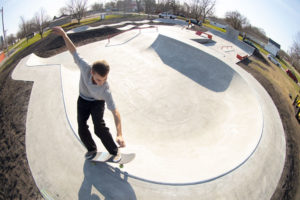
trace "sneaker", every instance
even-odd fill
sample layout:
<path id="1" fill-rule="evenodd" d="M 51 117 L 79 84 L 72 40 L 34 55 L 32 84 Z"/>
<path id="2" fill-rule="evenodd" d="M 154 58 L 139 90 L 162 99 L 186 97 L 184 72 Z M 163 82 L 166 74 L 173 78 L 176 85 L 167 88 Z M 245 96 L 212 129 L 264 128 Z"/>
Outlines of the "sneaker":
<path id="1" fill-rule="evenodd" d="M 116 154 L 113 158 L 113 162 L 117 162 L 116 163 L 120 161 L 121 159 L 121 152 L 119 148 L 118 149 L 117 156 Z"/>
<path id="2" fill-rule="evenodd" d="M 94 151 L 89 151 L 85 154 L 85 158 L 88 160 L 92 159 L 93 158 L 94 158 L 97 152 L 97 150 L 92 150 Z"/>

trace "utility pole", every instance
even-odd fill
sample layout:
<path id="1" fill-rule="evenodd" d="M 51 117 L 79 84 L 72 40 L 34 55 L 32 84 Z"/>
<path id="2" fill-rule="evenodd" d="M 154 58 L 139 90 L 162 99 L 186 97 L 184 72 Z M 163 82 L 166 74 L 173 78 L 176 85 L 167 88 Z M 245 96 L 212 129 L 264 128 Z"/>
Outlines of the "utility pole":
<path id="1" fill-rule="evenodd" d="M 1 11 L 2 15 L 2 20 L 3 34 L 4 43 L 4 47 L 6 47 L 7 52 L 7 56 L 9 56 L 8 45 L 7 47 L 6 38 L 6 34 L 4 26 L 3 10 L 3 6 L 0 11 Z"/>

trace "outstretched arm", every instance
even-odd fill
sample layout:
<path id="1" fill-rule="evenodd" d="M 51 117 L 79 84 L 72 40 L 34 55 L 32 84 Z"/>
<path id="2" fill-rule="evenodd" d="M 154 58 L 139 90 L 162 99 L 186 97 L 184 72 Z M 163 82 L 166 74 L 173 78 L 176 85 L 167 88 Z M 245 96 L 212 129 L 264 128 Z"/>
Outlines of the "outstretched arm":
<path id="1" fill-rule="evenodd" d="M 75 46 L 68 36 L 65 32 L 61 27 L 57 26 L 57 27 L 52 28 L 52 30 L 54 34 L 62 36 L 66 45 L 67 48 L 70 52 L 72 55 L 75 51 L 76 53 L 76 48 Z"/>

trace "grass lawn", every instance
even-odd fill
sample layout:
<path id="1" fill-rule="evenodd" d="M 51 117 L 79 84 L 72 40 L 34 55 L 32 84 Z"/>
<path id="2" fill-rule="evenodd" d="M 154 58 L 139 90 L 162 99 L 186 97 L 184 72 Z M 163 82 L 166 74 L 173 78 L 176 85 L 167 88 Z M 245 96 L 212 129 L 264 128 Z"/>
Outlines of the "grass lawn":
<path id="1" fill-rule="evenodd" d="M 275 85 L 279 86 L 281 89 L 281 91 L 286 98 L 288 98 L 290 93 L 294 97 L 297 95 L 300 89 L 300 86 L 295 83 L 281 68 L 270 62 L 270 63 L 272 67 L 266 65 L 260 61 L 256 59 L 253 59 L 249 66 L 260 72 L 263 75 L 270 81 Z M 258 67 L 259 66 L 264 66 L 264 68 Z"/>
<path id="2" fill-rule="evenodd" d="M 17 49 L 17 53 L 18 52 L 33 44 L 39 40 L 41 39 L 41 35 L 40 34 L 36 34 L 33 38 L 28 39 L 28 42 L 26 39 L 21 42 L 16 46 L 13 48 Z M 47 37 L 51 32 L 51 30 L 49 30 L 43 33 L 43 37 Z"/>
<path id="3" fill-rule="evenodd" d="M 268 52 L 262 47 L 257 43 L 253 41 L 251 41 L 259 50 L 259 51 L 265 55 L 268 55 L 270 53 Z"/>
<path id="4" fill-rule="evenodd" d="M 221 32 L 226 33 L 226 30 L 216 26 L 212 25 L 208 23 L 203 23 L 203 26 L 216 30 Z"/>
<path id="5" fill-rule="evenodd" d="M 15 48 L 13 49 L 17 49 L 16 50 L 10 58 L 1 66 L 0 71 L 0 72 L 13 61 L 14 55 L 18 53 L 24 49 L 28 47 L 41 39 L 41 38 L 40 34 L 36 34 L 33 38 L 28 39 L 28 42 L 26 38 L 21 40 L 17 43 L 9 48 L 10 49 Z M 49 30 L 43 33 L 43 37 L 47 37 L 51 32 L 51 30 Z"/>

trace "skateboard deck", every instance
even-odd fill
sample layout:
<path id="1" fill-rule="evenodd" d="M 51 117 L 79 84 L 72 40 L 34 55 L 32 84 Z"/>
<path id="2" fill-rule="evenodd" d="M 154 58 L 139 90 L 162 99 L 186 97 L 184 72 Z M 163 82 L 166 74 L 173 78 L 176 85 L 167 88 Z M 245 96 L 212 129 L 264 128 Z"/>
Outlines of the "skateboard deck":
<path id="1" fill-rule="evenodd" d="M 122 164 L 126 164 L 132 161 L 135 157 L 135 153 L 125 154 L 126 153 L 121 153 L 121 160 L 117 162 L 114 162 L 113 159 L 113 155 L 112 155 L 107 152 L 97 152 L 95 156 L 91 161 L 98 162 L 106 162 Z"/>

